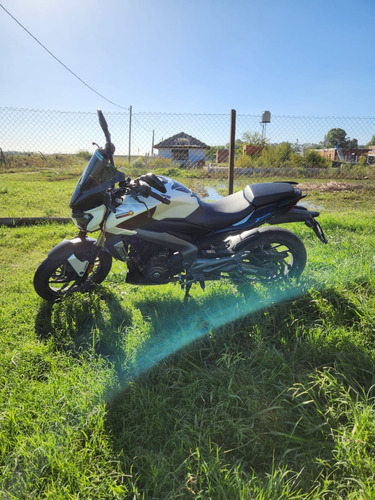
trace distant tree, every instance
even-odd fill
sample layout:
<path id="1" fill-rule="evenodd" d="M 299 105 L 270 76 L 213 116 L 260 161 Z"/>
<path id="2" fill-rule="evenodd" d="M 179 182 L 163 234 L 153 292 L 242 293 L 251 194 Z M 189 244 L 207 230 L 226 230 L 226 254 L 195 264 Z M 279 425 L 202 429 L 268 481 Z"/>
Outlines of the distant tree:
<path id="1" fill-rule="evenodd" d="M 240 139 L 235 139 L 235 154 L 237 155 L 242 154 L 242 151 L 244 142 Z M 226 149 L 230 150 L 230 143 L 227 143 L 226 145 Z"/>
<path id="2" fill-rule="evenodd" d="M 305 150 L 310 149 L 323 149 L 327 147 L 325 141 L 322 141 L 318 143 L 306 143 L 302 144 L 303 149 Z"/>
<path id="3" fill-rule="evenodd" d="M 375 135 L 373 135 L 371 139 L 366 145 L 366 146 L 370 146 L 375 145 Z"/>
<path id="4" fill-rule="evenodd" d="M 263 138 L 262 135 L 257 132 L 252 133 L 250 132 L 245 132 L 242 137 L 243 143 L 244 143 L 248 145 L 259 146 L 264 146 L 268 143 L 267 139 Z"/>
<path id="5" fill-rule="evenodd" d="M 348 148 L 351 149 L 358 149 L 358 140 L 354 138 L 352 139 L 348 142 Z"/>
<path id="6" fill-rule="evenodd" d="M 334 128 L 329 131 L 325 137 L 326 146 L 329 147 L 333 147 L 337 146 L 341 148 L 345 148 L 347 147 L 349 143 L 348 139 L 346 135 L 346 131 L 340 128 Z"/>

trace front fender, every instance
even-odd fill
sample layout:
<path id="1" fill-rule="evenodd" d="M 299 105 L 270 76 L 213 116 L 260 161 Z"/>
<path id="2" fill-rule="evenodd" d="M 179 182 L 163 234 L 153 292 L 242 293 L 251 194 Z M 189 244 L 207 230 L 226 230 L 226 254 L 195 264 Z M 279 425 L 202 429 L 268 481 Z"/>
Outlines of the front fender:
<path id="1" fill-rule="evenodd" d="M 76 255 L 77 253 L 90 255 L 91 250 L 97 239 L 90 238 L 86 238 L 83 240 L 78 237 L 72 239 L 68 240 L 64 240 L 54 247 L 48 254 L 48 258 L 53 261 L 60 262 L 63 260 L 68 259 L 72 254 Z"/>

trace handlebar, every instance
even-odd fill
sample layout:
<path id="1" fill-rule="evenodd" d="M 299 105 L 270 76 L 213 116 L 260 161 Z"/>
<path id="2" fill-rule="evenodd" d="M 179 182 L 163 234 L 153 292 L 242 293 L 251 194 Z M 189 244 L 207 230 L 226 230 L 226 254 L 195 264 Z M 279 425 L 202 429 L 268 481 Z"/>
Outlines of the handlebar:
<path id="1" fill-rule="evenodd" d="M 168 198 L 153 191 L 152 191 L 151 187 L 148 183 L 144 181 L 140 178 L 135 181 L 135 188 L 137 192 L 138 193 L 142 196 L 147 197 L 149 196 L 165 204 L 170 204 L 170 202 L 169 198 Z"/>
<path id="2" fill-rule="evenodd" d="M 165 204 L 170 204 L 170 199 L 164 196 L 160 195 L 159 194 L 154 192 L 150 190 L 149 195 L 150 196 L 159 201 L 160 201 Z"/>
<path id="3" fill-rule="evenodd" d="M 120 185 L 121 192 L 125 188 L 126 190 L 126 183 L 130 190 L 130 195 L 132 190 L 134 190 L 134 197 L 138 194 L 145 197 L 149 196 L 165 204 L 170 204 L 170 199 L 151 190 L 152 187 L 164 193 L 166 189 L 163 183 L 152 173 L 141 176 L 138 180 L 125 183 L 125 187 Z M 101 109 L 98 107 L 97 112 L 100 125 L 104 133 L 106 139 L 106 143 L 104 151 L 108 154 L 109 160 L 114 167 L 113 159 L 113 155 L 115 148 L 111 141 L 111 136 L 109 132 L 108 125 Z"/>
<path id="4" fill-rule="evenodd" d="M 120 187 L 115 193 L 115 197 L 118 193 L 121 196 L 125 194 L 129 194 L 130 195 L 137 200 L 137 196 L 139 195 L 146 198 L 150 196 L 151 197 L 165 204 L 170 204 L 171 202 L 169 198 L 158 193 L 152 190 L 150 185 L 144 181 L 139 178 L 135 180 L 128 179 L 119 183 Z"/>

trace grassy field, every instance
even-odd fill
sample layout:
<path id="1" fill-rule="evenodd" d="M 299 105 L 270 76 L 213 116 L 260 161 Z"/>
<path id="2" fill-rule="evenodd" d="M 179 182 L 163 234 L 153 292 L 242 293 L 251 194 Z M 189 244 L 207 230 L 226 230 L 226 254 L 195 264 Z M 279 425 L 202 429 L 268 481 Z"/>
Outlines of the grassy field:
<path id="1" fill-rule="evenodd" d="M 33 292 L 32 279 L 36 268 L 54 244 L 77 233 L 72 225 L 49 224 L 36 227 L 0 228 L 0 345 L 0 499 L 187 499 L 375 499 L 375 368 L 374 181 L 301 180 L 311 203 L 323 207 L 320 219 L 330 243 L 324 247 L 307 227 L 301 225 L 289 226 L 305 241 L 309 262 L 300 282 L 270 289 L 258 285 L 236 289 L 229 283 L 209 284 L 204 292 L 195 286 L 190 303 L 183 304 L 183 292 L 175 285 L 142 288 L 125 284 L 125 268 L 117 262 L 103 285 L 93 293 L 69 298 L 53 306 L 44 302 Z M 50 203 L 51 183 L 44 177 L 46 173 L 36 172 L 32 181 L 22 181 L 22 174 L 4 174 L 0 181 L 0 202 L 17 216 L 38 208 L 43 216 L 48 209 L 61 216 L 62 202 Z M 72 176 L 59 182 L 58 194 L 70 193 L 77 179 Z M 27 195 L 32 189 L 42 194 L 43 203 Z M 17 213 L 20 197 L 26 212 Z"/>
<path id="2" fill-rule="evenodd" d="M 53 155 L 43 158 L 38 155 L 29 157 L 21 156 L 13 158 L 13 162 L 0 167 L 0 217 L 70 217 L 69 201 L 87 161 L 87 157 L 83 154 L 72 156 Z M 246 184 L 287 180 L 298 181 L 309 195 L 309 200 L 323 206 L 325 210 L 336 209 L 340 202 L 345 211 L 353 209 L 348 203 L 355 205 L 354 209 L 360 208 L 366 211 L 366 202 L 372 202 L 375 183 L 375 169 L 355 167 L 341 169 L 328 169 L 322 173 L 322 179 L 311 178 L 302 170 L 296 169 L 291 179 L 289 171 L 280 167 L 280 177 L 245 175 L 235 174 L 234 191 L 242 189 Z M 192 189 L 201 197 L 207 196 L 209 188 L 214 188 L 221 195 L 228 195 L 227 173 L 209 175 L 202 169 L 185 170 L 173 168 L 154 169 L 155 173 L 175 178 Z M 134 178 L 148 171 L 137 168 L 128 168 L 123 162 L 116 165 L 126 174 Z M 330 203 L 324 204 L 325 198 L 331 199 L 334 192 L 336 201 L 333 208 Z"/>

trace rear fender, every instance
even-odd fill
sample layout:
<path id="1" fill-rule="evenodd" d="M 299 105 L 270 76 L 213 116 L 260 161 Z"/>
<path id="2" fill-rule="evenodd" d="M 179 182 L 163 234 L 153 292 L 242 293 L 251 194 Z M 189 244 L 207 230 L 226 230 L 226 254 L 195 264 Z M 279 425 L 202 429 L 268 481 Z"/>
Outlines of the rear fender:
<path id="1" fill-rule="evenodd" d="M 310 219 L 319 216 L 319 212 L 315 211 L 311 212 L 303 206 L 297 205 L 290 210 L 280 215 L 276 215 L 270 219 L 266 222 L 273 225 L 282 223 L 305 222 Z"/>
<path id="2" fill-rule="evenodd" d="M 319 216 L 319 212 L 315 211 L 310 211 L 304 207 L 297 205 L 287 212 L 281 215 L 275 216 L 266 221 L 270 224 L 274 225 L 297 222 L 304 222 L 308 227 L 312 228 L 318 238 L 324 243 L 328 243 L 326 239 L 322 229 L 319 223 L 315 219 L 315 217 Z"/>

